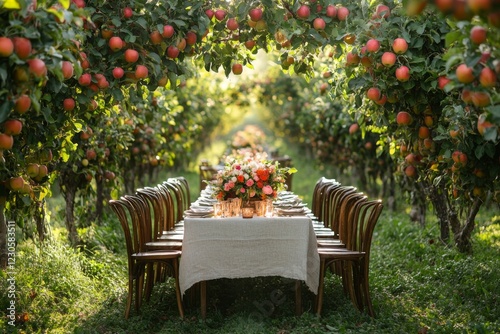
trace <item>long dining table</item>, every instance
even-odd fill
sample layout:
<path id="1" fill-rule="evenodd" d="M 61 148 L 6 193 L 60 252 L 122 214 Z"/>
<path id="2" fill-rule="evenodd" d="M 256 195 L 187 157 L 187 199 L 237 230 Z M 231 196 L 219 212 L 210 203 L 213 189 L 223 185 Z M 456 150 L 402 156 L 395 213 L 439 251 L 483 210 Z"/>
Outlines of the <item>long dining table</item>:
<path id="1" fill-rule="evenodd" d="M 296 312 L 300 313 L 300 283 L 304 282 L 310 291 L 316 294 L 318 290 L 320 261 L 317 249 L 317 242 L 310 216 L 304 215 L 277 216 L 278 215 L 243 218 L 241 216 L 222 218 L 186 216 L 184 220 L 184 234 L 181 260 L 179 270 L 179 282 L 182 295 L 195 284 L 200 283 L 201 301 L 201 314 L 204 319 L 206 315 L 206 282 L 212 280 L 223 278 L 249 278 L 269 276 L 278 276 L 296 280 Z"/>

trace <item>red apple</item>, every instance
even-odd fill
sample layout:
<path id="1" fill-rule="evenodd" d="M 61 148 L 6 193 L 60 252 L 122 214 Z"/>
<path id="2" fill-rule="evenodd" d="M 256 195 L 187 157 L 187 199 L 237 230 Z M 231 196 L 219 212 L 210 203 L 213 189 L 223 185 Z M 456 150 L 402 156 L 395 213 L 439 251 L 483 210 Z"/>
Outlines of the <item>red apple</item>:
<path id="1" fill-rule="evenodd" d="M 487 31 L 484 27 L 480 26 L 475 26 L 471 29 L 470 34 L 470 40 L 475 44 L 481 44 L 485 42 L 487 38 Z"/>
<path id="2" fill-rule="evenodd" d="M 468 104 L 472 103 L 472 94 L 470 90 L 464 88 L 461 93 L 461 97 L 462 101 Z"/>
<path id="3" fill-rule="evenodd" d="M 492 1 L 490 0 L 467 0 L 467 4 L 469 9 L 474 13 L 485 12 L 489 11 L 491 9 L 491 5 Z"/>
<path id="4" fill-rule="evenodd" d="M 445 76 L 439 76 L 438 79 L 438 85 L 439 89 L 444 90 L 445 86 L 452 81 Z"/>
<path id="5" fill-rule="evenodd" d="M 144 79 L 148 77 L 148 70 L 146 66 L 142 65 L 137 65 L 135 71 L 135 77 L 138 79 Z"/>
<path id="6" fill-rule="evenodd" d="M 111 50 L 116 52 L 117 51 L 121 50 L 123 46 L 123 42 L 121 38 L 117 36 L 114 36 L 110 38 L 108 44 Z"/>
<path id="7" fill-rule="evenodd" d="M 179 50 L 179 51 L 183 51 L 187 45 L 187 42 L 185 38 L 180 38 L 178 41 L 177 45 L 176 45 Z"/>
<path id="8" fill-rule="evenodd" d="M 410 76 L 410 71 L 408 67 L 406 66 L 400 66 L 400 67 L 396 69 L 395 74 L 398 81 L 405 82 L 409 80 Z"/>
<path id="9" fill-rule="evenodd" d="M 354 53 L 350 52 L 349 51 L 346 55 L 346 64 L 349 66 L 353 65 L 357 65 L 359 63 L 360 59 L 358 55 Z"/>
<path id="10" fill-rule="evenodd" d="M 411 165 L 410 165 L 406 167 L 404 171 L 405 171 L 405 174 L 407 177 L 414 178 L 417 176 L 417 171 L 415 167 Z"/>
<path id="11" fill-rule="evenodd" d="M 486 114 L 482 114 L 478 117 L 477 124 L 477 128 L 478 132 L 483 136 L 487 128 L 495 127 L 494 126 L 491 122 L 487 121 L 487 116 Z"/>
<path id="12" fill-rule="evenodd" d="M 397 54 L 402 54 L 406 52 L 408 48 L 408 44 L 404 38 L 396 38 L 393 42 L 393 43 L 392 47 L 394 52 Z"/>
<path id="13" fill-rule="evenodd" d="M 254 40 L 249 40 L 244 43 L 244 44 L 247 49 L 251 50 L 255 47 L 256 43 Z"/>
<path id="14" fill-rule="evenodd" d="M 471 93 L 472 103 L 477 107 L 485 107 L 490 105 L 491 103 L 490 96 L 488 93 L 481 91 L 476 91 Z"/>
<path id="15" fill-rule="evenodd" d="M 170 38 L 174 35 L 175 31 L 175 29 L 170 25 L 166 25 L 163 27 L 163 31 L 162 36 L 165 38 Z"/>
<path id="16" fill-rule="evenodd" d="M 326 25 L 325 21 L 321 18 L 315 18 L 313 22 L 313 26 L 315 30 L 324 30 L 326 26 Z"/>
<path id="17" fill-rule="evenodd" d="M 124 58 L 126 62 L 130 63 L 134 63 L 135 62 L 139 59 L 139 52 L 133 49 L 127 49 L 124 54 Z"/>
<path id="18" fill-rule="evenodd" d="M 243 69 L 243 68 L 242 64 L 236 63 L 232 65 L 232 73 L 236 75 L 240 75 L 242 73 Z"/>
<path id="19" fill-rule="evenodd" d="M 125 7 L 123 10 L 123 15 L 125 19 L 128 19 L 132 17 L 133 16 L 133 12 L 131 8 L 129 7 Z"/>
<path id="20" fill-rule="evenodd" d="M 40 59 L 36 58 L 32 59 L 30 59 L 27 61 L 29 65 L 29 72 L 35 76 L 35 77 L 40 78 L 46 75 L 47 73 L 47 69 L 44 61 Z"/>
<path id="21" fill-rule="evenodd" d="M 89 160 L 94 160 L 97 156 L 97 155 L 94 149 L 88 149 L 86 152 L 86 158 Z"/>
<path id="22" fill-rule="evenodd" d="M 46 176 L 47 176 L 48 172 L 48 167 L 45 165 L 39 165 L 39 170 L 38 174 L 35 178 L 35 180 L 40 181 Z"/>
<path id="23" fill-rule="evenodd" d="M 425 115 L 424 118 L 424 124 L 428 127 L 432 127 L 434 124 L 434 118 L 430 115 Z"/>
<path id="24" fill-rule="evenodd" d="M 166 52 L 168 57 L 174 59 L 178 57 L 180 52 L 180 51 L 176 46 L 172 45 L 171 45 L 167 48 L 167 52 Z"/>
<path id="25" fill-rule="evenodd" d="M 429 138 L 430 136 L 430 131 L 428 127 L 424 126 L 420 126 L 418 130 L 418 137 L 421 139 Z"/>
<path id="26" fill-rule="evenodd" d="M 0 37 L 0 57 L 8 57 L 14 53 L 14 44 L 12 40 L 10 38 L 1 36 L 3 37 Z"/>
<path id="27" fill-rule="evenodd" d="M 10 188 L 14 191 L 19 191 L 23 189 L 24 185 L 24 179 L 20 176 L 16 177 L 11 177 L 9 180 L 9 184 Z"/>
<path id="28" fill-rule="evenodd" d="M 186 42 L 188 45 L 192 45 L 196 44 L 197 40 L 197 34 L 192 31 L 188 31 L 186 34 L 185 38 Z"/>
<path id="29" fill-rule="evenodd" d="M 217 20 L 221 21 L 225 18 L 226 14 L 226 11 L 222 10 L 223 9 L 220 9 L 216 10 L 214 15 Z"/>
<path id="30" fill-rule="evenodd" d="M 441 12 L 445 13 L 449 13 L 452 11 L 454 3 L 454 0 L 434 0 L 435 5 Z"/>
<path id="31" fill-rule="evenodd" d="M 210 21 L 214 16 L 214 11 L 212 9 L 209 9 L 205 10 L 205 13 L 209 19 Z"/>
<path id="32" fill-rule="evenodd" d="M 469 83 L 473 82 L 475 78 L 473 73 L 473 69 L 469 67 L 465 64 L 460 64 L 456 69 L 456 76 L 458 81 L 464 83 Z"/>
<path id="33" fill-rule="evenodd" d="M 371 39 L 367 41 L 366 46 L 366 51 L 371 52 L 376 52 L 378 51 L 380 47 L 380 43 L 378 40 L 374 39 Z"/>
<path id="34" fill-rule="evenodd" d="M 14 37 L 13 40 L 14 47 L 14 51 L 20 59 L 24 59 L 28 58 L 31 54 L 32 50 L 32 45 L 30 40 L 26 38 L 22 37 Z"/>
<path id="35" fill-rule="evenodd" d="M 388 18 L 390 15 L 390 9 L 388 6 L 381 4 L 379 4 L 376 8 L 376 18 Z"/>
<path id="36" fill-rule="evenodd" d="M 39 173 L 39 165 L 35 163 L 31 163 L 27 165 L 26 169 L 27 175 L 33 178 L 37 176 Z"/>
<path id="37" fill-rule="evenodd" d="M 5 121 L 3 125 L 5 134 L 15 136 L 20 134 L 22 130 L 23 123 L 20 121 L 16 119 L 10 119 Z"/>
<path id="38" fill-rule="evenodd" d="M 120 67 L 115 67 L 112 72 L 113 76 L 115 79 L 119 79 L 123 77 L 124 73 L 124 70 Z"/>
<path id="39" fill-rule="evenodd" d="M 256 22 L 262 19 L 263 14 L 262 9 L 258 8 L 254 8 L 249 11 L 249 13 L 250 19 L 254 22 Z"/>
<path id="40" fill-rule="evenodd" d="M 297 17 L 301 19 L 308 19 L 310 15 L 310 7 L 306 5 L 301 5 L 297 11 Z"/>
<path id="41" fill-rule="evenodd" d="M 76 105 L 75 100 L 72 98 L 65 98 L 63 102 L 63 107 L 65 111 L 70 111 L 74 110 L 74 109 Z"/>
<path id="42" fill-rule="evenodd" d="M 0 133 L 0 150 L 8 150 L 12 149 L 14 141 L 13 136 L 8 134 L 2 133 Z"/>
<path id="43" fill-rule="evenodd" d="M 337 16 L 337 7 L 333 5 L 328 5 L 326 8 L 326 16 L 332 18 L 338 17 Z"/>
<path id="44" fill-rule="evenodd" d="M 496 72 L 491 69 L 492 68 L 486 67 L 481 70 L 479 77 L 479 81 L 480 83 L 483 87 L 490 88 L 495 87 L 497 80 L 497 78 L 495 73 Z"/>
<path id="45" fill-rule="evenodd" d="M 404 111 L 399 111 L 396 117 L 396 121 L 398 125 L 407 125 L 411 124 L 412 120 L 412 117 L 408 112 Z"/>
<path id="46" fill-rule="evenodd" d="M 452 158 L 454 162 L 458 164 L 459 163 L 463 166 L 465 166 L 467 164 L 468 158 L 466 154 L 462 152 L 457 150 L 452 153 Z"/>
<path id="47" fill-rule="evenodd" d="M 389 67 L 393 66 L 395 64 L 396 60 L 396 55 L 392 52 L 384 52 L 381 58 L 381 61 L 384 66 Z"/>
<path id="48" fill-rule="evenodd" d="M 351 134 L 351 135 L 355 133 L 359 130 L 359 125 L 357 123 L 353 123 L 349 128 L 349 134 Z"/>
<path id="49" fill-rule="evenodd" d="M 375 87 L 372 87 L 367 90 L 367 97 L 371 100 L 376 101 L 380 100 L 381 94 L 381 93 L 379 89 Z"/>
<path id="50" fill-rule="evenodd" d="M 386 95 L 384 95 L 386 94 L 382 95 L 380 99 L 374 102 L 376 103 L 376 104 L 384 106 L 388 99 Z"/>
<path id="51" fill-rule="evenodd" d="M 226 26 L 230 31 L 234 31 L 238 29 L 239 27 L 239 25 L 236 19 L 234 18 L 229 18 L 226 22 Z"/>
<path id="52" fill-rule="evenodd" d="M 61 68 L 64 79 L 68 79 L 72 77 L 74 72 L 73 64 L 69 61 L 62 61 L 61 64 Z"/>
<path id="53" fill-rule="evenodd" d="M 14 109 L 17 112 L 21 114 L 23 114 L 28 111 L 31 105 L 31 98 L 27 95 L 23 94 L 18 97 L 15 102 Z"/>
<path id="54" fill-rule="evenodd" d="M 80 85 L 85 86 L 89 86 L 91 83 L 91 78 L 92 80 L 91 74 L 87 73 L 85 73 L 81 75 L 78 81 Z"/>
<path id="55" fill-rule="evenodd" d="M 498 12 L 489 13 L 487 19 L 488 17 L 488 23 L 493 26 L 497 28 L 500 28 L 500 11 L 496 11 Z"/>
<path id="56" fill-rule="evenodd" d="M 162 40 L 163 42 L 163 37 L 161 33 L 157 30 L 155 30 L 150 33 L 150 39 L 152 43 L 152 44 L 156 45 L 161 44 Z"/>
<path id="57" fill-rule="evenodd" d="M 337 18 L 341 21 L 345 21 L 347 18 L 349 14 L 349 9 L 341 6 L 337 10 Z"/>

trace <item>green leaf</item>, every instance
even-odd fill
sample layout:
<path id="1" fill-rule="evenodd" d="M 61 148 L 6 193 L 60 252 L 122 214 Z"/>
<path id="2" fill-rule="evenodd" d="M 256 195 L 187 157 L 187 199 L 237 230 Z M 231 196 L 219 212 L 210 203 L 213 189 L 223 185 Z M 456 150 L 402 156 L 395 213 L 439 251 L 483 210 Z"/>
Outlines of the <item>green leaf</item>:
<path id="1" fill-rule="evenodd" d="M 445 38 L 445 43 L 446 47 L 449 47 L 454 43 L 458 41 L 462 41 L 463 37 L 462 33 L 461 32 L 457 30 L 458 31 L 452 31 L 447 34 Z"/>
<path id="2" fill-rule="evenodd" d="M 70 0 L 59 0 L 60 5 L 61 4 L 63 8 L 67 10 L 68 9 L 69 9 L 70 4 Z"/>
<path id="3" fill-rule="evenodd" d="M 0 123 L 3 123 L 8 117 L 10 113 L 11 107 L 11 103 L 10 101 L 6 99 L 0 106 Z"/>

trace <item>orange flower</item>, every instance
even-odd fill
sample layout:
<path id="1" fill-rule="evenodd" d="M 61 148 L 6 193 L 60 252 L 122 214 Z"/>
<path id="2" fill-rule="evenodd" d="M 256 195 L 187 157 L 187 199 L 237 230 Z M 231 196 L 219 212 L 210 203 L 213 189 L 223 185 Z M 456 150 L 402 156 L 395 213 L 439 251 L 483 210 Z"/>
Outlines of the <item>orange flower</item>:
<path id="1" fill-rule="evenodd" d="M 238 175 L 237 178 L 238 182 L 239 182 L 243 183 L 244 181 L 244 176 L 242 175 Z"/>
<path id="2" fill-rule="evenodd" d="M 269 178 L 269 171 L 265 169 L 260 169 L 256 171 L 257 175 L 261 181 L 267 181 Z"/>

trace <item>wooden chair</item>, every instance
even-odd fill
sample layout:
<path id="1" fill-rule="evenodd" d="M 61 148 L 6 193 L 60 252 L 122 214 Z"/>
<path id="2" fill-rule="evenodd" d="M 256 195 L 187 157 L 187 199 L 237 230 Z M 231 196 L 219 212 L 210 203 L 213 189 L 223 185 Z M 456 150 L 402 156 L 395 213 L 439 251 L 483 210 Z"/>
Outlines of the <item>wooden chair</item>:
<path id="1" fill-rule="evenodd" d="M 205 181 L 210 181 L 215 179 L 217 175 L 219 169 L 216 167 L 209 164 L 208 160 L 202 160 L 199 166 L 199 186 L 200 192 L 205 189 L 207 185 Z"/>
<path id="2" fill-rule="evenodd" d="M 316 313 L 320 316 L 322 309 L 324 285 L 324 278 L 326 273 L 326 269 L 334 262 L 341 262 L 343 271 L 343 283 L 349 285 L 343 289 L 347 289 L 352 303 L 361 311 L 366 310 L 369 315 L 373 317 L 374 312 L 369 291 L 369 263 L 371 244 L 374 229 L 383 208 L 381 200 L 369 201 L 362 197 L 354 206 L 350 213 L 350 217 L 349 222 L 346 227 L 348 229 L 347 233 L 346 248 L 342 249 L 338 248 L 318 248 L 321 263 L 320 268 L 320 280 L 316 306 Z"/>
<path id="3" fill-rule="evenodd" d="M 157 187 L 155 188 L 147 187 L 149 188 L 142 188 L 137 190 L 137 195 L 143 198 L 148 203 L 153 214 L 151 217 L 145 219 L 150 219 L 151 223 L 148 227 L 147 235 L 151 235 L 150 240 L 147 240 L 145 245 L 148 250 L 167 250 L 171 249 L 180 250 L 182 249 L 182 238 L 178 237 L 174 238 L 170 238 L 170 240 L 162 240 L 161 238 L 167 231 L 167 222 L 172 209 L 168 199 L 165 198 L 165 193 Z M 176 230 L 175 234 L 183 235 L 183 230 Z"/>
<path id="4" fill-rule="evenodd" d="M 335 184 L 340 186 L 340 183 L 333 179 L 328 179 L 322 176 L 316 183 L 313 190 L 312 199 L 311 211 L 317 221 L 322 222 L 323 216 L 323 211 L 325 203 L 324 202 L 325 198 L 324 197 L 324 192 L 325 188 L 331 185 Z"/>
<path id="5" fill-rule="evenodd" d="M 124 233 L 127 251 L 128 265 L 128 293 L 125 311 L 125 319 L 129 318 L 132 303 L 135 293 L 135 308 L 138 313 L 142 302 L 145 271 L 147 265 L 157 263 L 163 263 L 172 267 L 173 275 L 175 282 L 177 304 L 180 316 L 183 318 L 184 314 L 178 279 L 178 262 L 182 252 L 178 250 L 158 251 L 147 251 L 145 248 L 145 223 L 139 219 L 139 214 L 136 210 L 136 205 L 132 205 L 133 198 L 129 197 L 118 200 L 110 200 L 109 204 L 118 217 Z M 139 197 L 134 196 L 137 200 L 142 201 Z"/>
<path id="6" fill-rule="evenodd" d="M 183 211 L 188 210 L 191 204 L 190 187 L 188 182 L 186 178 L 182 176 L 178 176 L 176 177 L 170 178 L 166 181 L 169 181 L 177 183 L 180 188 L 181 193 L 183 197 Z"/>

